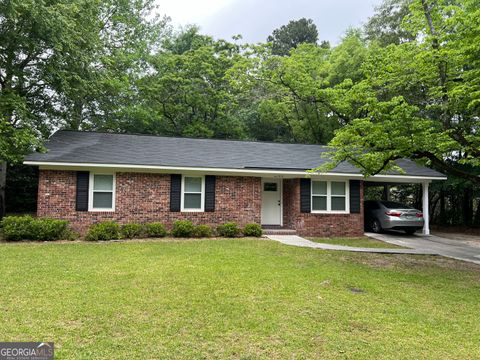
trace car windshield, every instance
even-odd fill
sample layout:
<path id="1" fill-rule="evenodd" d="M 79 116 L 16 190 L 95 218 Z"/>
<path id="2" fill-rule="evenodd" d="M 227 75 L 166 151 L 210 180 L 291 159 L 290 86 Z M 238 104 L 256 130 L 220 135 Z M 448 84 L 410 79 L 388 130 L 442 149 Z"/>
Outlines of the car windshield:
<path id="1" fill-rule="evenodd" d="M 381 201 L 382 205 L 389 209 L 413 209 L 413 208 L 407 205 L 396 202 L 390 201 Z"/>

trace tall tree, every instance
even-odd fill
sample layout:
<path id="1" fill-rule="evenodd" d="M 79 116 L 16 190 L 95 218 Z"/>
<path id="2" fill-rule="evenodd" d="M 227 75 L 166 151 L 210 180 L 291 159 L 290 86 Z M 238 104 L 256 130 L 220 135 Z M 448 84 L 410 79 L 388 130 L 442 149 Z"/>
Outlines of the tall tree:
<path id="1" fill-rule="evenodd" d="M 91 123 L 96 117 L 109 116 L 108 110 L 114 112 L 123 101 L 118 101 L 118 89 L 129 89 L 128 78 L 133 65 L 138 58 L 138 52 L 146 48 L 145 43 L 152 33 L 151 24 L 145 19 L 154 2 L 150 0 L 55 0 L 47 1 L 25 0 L 0 1 L 0 169 L 0 218 L 4 213 L 4 198 L 6 162 L 21 161 L 23 155 L 39 144 L 54 129 L 65 125 L 72 128 L 80 128 L 87 118 Z"/>
<path id="2" fill-rule="evenodd" d="M 268 42 L 272 43 L 272 53 L 276 55 L 284 56 L 289 54 L 290 50 L 296 48 L 299 44 L 307 43 L 316 44 L 318 40 L 318 30 L 312 19 L 302 18 L 298 20 L 292 20 L 286 25 L 284 25 L 279 28 L 274 30 L 272 34 L 267 39 Z M 327 46 L 324 41 L 324 46 Z"/>
<path id="3" fill-rule="evenodd" d="M 236 94 L 230 85 L 227 74 L 240 55 L 240 50 L 237 45 L 221 40 L 216 42 L 210 37 L 198 33 L 198 27 L 188 27 L 165 41 L 162 51 L 152 55 L 149 60 L 150 71 L 137 82 L 139 95 L 137 103 L 131 114 L 116 124 L 119 131 L 130 131 L 167 135 L 199 137 L 234 138 L 241 138 L 245 136 L 243 126 L 236 114 L 239 109 Z"/>
<path id="4" fill-rule="evenodd" d="M 267 140 L 324 144 L 331 140 L 335 130 L 347 123 L 354 112 L 359 110 L 361 98 L 353 99 L 347 96 L 348 85 L 363 78 L 361 65 L 366 56 L 367 50 L 358 31 L 349 31 L 339 46 L 331 49 L 312 44 L 301 44 L 287 57 L 270 56 L 267 48 L 257 48 L 249 63 L 238 69 L 238 73 L 245 74 L 241 86 L 245 88 L 244 83 L 251 83 L 252 92 L 258 100 L 258 113 L 254 125 L 262 136 L 274 137 Z M 257 89 L 262 89 L 261 94 Z"/>
<path id="5" fill-rule="evenodd" d="M 337 149 L 332 155 L 334 163 L 345 160 L 351 161 L 358 165 L 367 176 L 395 167 L 394 160 L 405 157 L 429 164 L 449 174 L 480 184 L 480 178 L 474 168 L 480 166 L 480 63 L 478 55 L 480 51 L 480 11 L 477 0 L 454 1 L 448 0 L 439 1 L 417 0 L 411 3 L 408 21 L 404 22 L 407 30 L 415 35 L 415 40 L 397 45 L 371 49 L 369 57 L 363 66 L 366 76 L 364 80 L 352 84 L 349 88 L 350 96 L 361 96 L 365 98 L 362 116 L 357 116 L 338 132 L 331 144 Z"/>
<path id="6" fill-rule="evenodd" d="M 414 34 L 404 27 L 402 26 L 402 22 L 410 13 L 409 5 L 412 3 L 412 0 L 386 0 L 375 8 L 375 12 L 373 16 L 369 18 L 364 27 L 364 30 L 367 40 L 372 41 L 377 41 L 382 46 L 386 46 L 390 44 L 399 44 L 405 42 L 414 40 Z"/>

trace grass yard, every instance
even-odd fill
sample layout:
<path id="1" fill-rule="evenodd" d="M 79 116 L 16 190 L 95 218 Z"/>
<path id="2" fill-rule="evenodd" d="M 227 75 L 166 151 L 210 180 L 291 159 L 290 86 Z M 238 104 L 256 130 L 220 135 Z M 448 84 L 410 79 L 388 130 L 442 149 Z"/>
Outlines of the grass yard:
<path id="1" fill-rule="evenodd" d="M 480 266 L 438 257 L 330 252 L 286 246 L 269 240 L 234 239 L 230 240 L 170 240 L 143 242 L 139 241 L 116 243 L 44 243 L 0 244 L 0 272 L 2 276 L 0 295 L 0 340 L 5 341 L 55 341 L 57 359 L 198 358 L 270 359 L 299 358 L 348 359 L 480 359 L 480 327 L 477 322 L 480 311 Z"/>
<path id="2" fill-rule="evenodd" d="M 310 240 L 319 243 L 347 246 L 357 247 L 376 248 L 403 248 L 399 246 L 374 239 L 367 237 L 362 237 L 360 238 L 307 238 Z"/>

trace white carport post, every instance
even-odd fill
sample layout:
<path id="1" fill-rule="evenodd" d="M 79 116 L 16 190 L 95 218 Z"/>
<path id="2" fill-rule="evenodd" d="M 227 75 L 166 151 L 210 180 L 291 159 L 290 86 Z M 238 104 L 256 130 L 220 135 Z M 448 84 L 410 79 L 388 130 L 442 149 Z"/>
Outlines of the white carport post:
<path id="1" fill-rule="evenodd" d="M 423 210 L 422 208 L 423 213 L 424 223 L 423 231 L 423 235 L 430 235 L 429 220 L 429 196 L 428 198 L 429 192 L 429 182 L 424 182 L 423 184 L 422 182 L 423 193 L 422 202 Z"/>

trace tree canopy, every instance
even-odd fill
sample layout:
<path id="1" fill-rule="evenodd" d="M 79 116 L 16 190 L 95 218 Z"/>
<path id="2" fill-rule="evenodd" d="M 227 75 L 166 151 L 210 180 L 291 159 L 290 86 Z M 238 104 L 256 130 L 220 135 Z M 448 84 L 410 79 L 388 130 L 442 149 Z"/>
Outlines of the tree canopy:
<path id="1" fill-rule="evenodd" d="M 298 45 L 306 43 L 316 44 L 318 40 L 318 30 L 312 19 L 302 18 L 298 20 L 292 20 L 286 25 L 282 25 L 280 28 L 273 30 L 272 34 L 267 38 L 267 41 L 272 43 L 272 53 L 276 55 L 282 55 L 280 56 L 288 55 L 291 49 L 295 49 Z"/>
<path id="2" fill-rule="evenodd" d="M 319 43 L 318 29 L 311 19 L 293 20 L 273 31 L 264 44 L 241 44 L 238 37 L 231 40 L 214 39 L 194 25 L 174 30 L 167 17 L 154 16 L 155 0 L 53 0 L 49 1 L 11 0 L 0 2 L 0 164 L 20 162 L 28 151 L 42 148 L 43 141 L 54 131 L 60 128 L 199 137 L 227 138 L 306 143 L 329 144 L 333 149 L 327 169 L 342 161 L 348 161 L 359 167 L 366 176 L 384 172 L 395 167 L 395 159 L 408 158 L 446 173 L 451 178 L 446 185 L 436 185 L 434 204 L 439 204 L 441 219 L 460 221 L 447 207 L 461 204 L 470 211 L 464 217 L 480 224 L 479 176 L 480 172 L 480 8 L 478 0 L 385 0 L 363 27 L 347 30 L 338 44 Z M 0 213 L 4 185 L 0 182 Z M 409 189 L 416 199 L 416 190 Z"/>
<path id="3" fill-rule="evenodd" d="M 416 37 L 412 40 L 383 47 L 372 45 L 367 58 L 361 67 L 365 77 L 358 82 L 353 81 L 346 86 L 351 96 L 363 96 L 362 114 L 356 114 L 348 124 L 337 132 L 331 144 L 336 150 L 331 157 L 337 161 L 350 160 L 362 169 L 365 175 L 377 174 L 394 166 L 394 159 L 409 158 L 427 163 L 443 171 L 480 184 L 480 178 L 475 171 L 465 171 L 465 167 L 474 169 L 480 165 L 480 124 L 479 115 L 480 105 L 478 53 L 471 44 L 480 44 L 480 12 L 477 1 L 471 0 L 458 2 L 421 0 L 412 3 L 404 26 Z M 465 165 L 460 168 L 456 164 Z"/>

